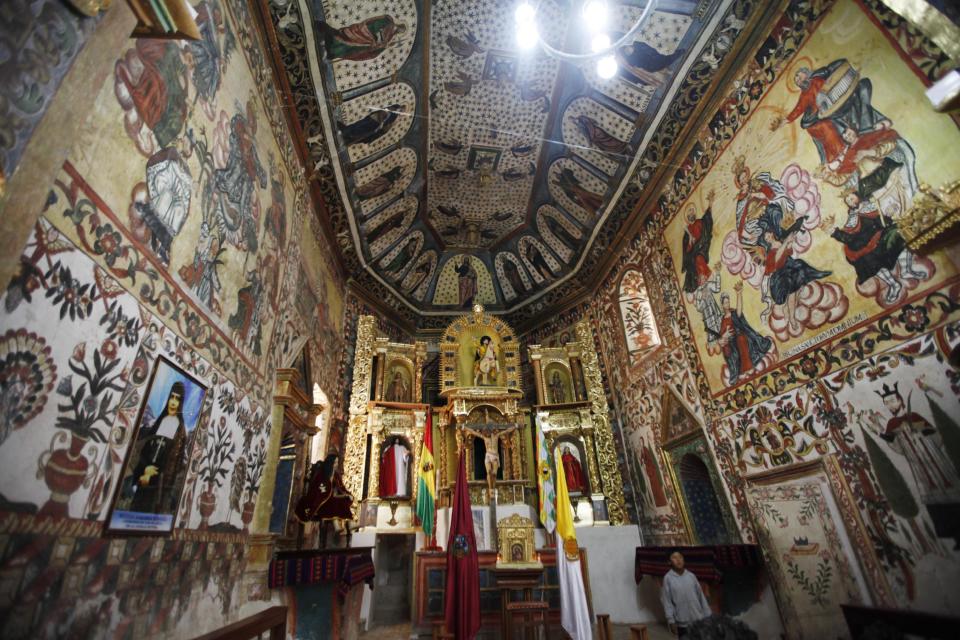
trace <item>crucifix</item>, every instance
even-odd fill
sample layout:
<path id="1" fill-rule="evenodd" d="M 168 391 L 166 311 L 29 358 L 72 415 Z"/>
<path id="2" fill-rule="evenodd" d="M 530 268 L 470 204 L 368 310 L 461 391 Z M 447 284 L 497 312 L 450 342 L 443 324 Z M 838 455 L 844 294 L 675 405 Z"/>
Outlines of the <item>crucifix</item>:
<path id="1" fill-rule="evenodd" d="M 512 433 L 517 430 L 517 425 L 508 428 L 494 429 L 493 428 L 480 432 L 465 426 L 464 432 L 483 441 L 485 446 L 485 450 L 484 465 L 486 470 L 489 495 L 492 496 L 496 480 L 496 476 L 501 464 L 498 448 L 499 440 L 504 439 Z M 508 441 L 504 440 L 506 448 L 510 447 Z"/>

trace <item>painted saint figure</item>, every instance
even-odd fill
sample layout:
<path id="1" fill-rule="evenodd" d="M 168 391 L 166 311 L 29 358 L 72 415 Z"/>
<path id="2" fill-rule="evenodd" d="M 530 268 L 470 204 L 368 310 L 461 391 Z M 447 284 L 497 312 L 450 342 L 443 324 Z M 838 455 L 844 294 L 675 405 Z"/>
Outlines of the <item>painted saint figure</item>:
<path id="1" fill-rule="evenodd" d="M 370 228 L 366 235 L 367 245 L 372 246 L 382 237 L 388 233 L 401 227 L 406 213 L 402 210 L 380 222 L 377 226 Z"/>
<path id="2" fill-rule="evenodd" d="M 549 385 L 550 395 L 550 402 L 554 404 L 561 404 L 566 402 L 566 397 L 564 385 L 560 375 L 559 371 L 554 371 Z"/>
<path id="3" fill-rule="evenodd" d="M 749 325 L 742 313 L 742 282 L 737 282 L 734 286 L 737 297 L 735 308 L 731 307 L 729 293 L 721 294 L 721 306 L 723 311 L 718 342 L 727 365 L 728 384 L 732 385 L 755 370 L 773 346 L 772 339 L 759 334 Z"/>
<path id="4" fill-rule="evenodd" d="M 669 54 L 663 54 L 653 47 L 641 41 L 636 41 L 631 44 L 619 48 L 616 53 L 616 58 L 619 63 L 618 74 L 625 80 L 637 85 L 658 86 L 664 82 L 669 72 L 669 66 L 682 56 L 683 51 L 678 49 Z M 620 36 L 614 35 L 612 39 L 616 40 Z"/>
<path id="5" fill-rule="evenodd" d="M 396 38 L 406 32 L 406 24 L 396 23 L 392 17 L 385 15 L 380 15 L 336 29 L 325 22 L 319 22 L 327 54 L 330 60 L 348 60 L 358 62 L 377 58 L 390 46 L 399 42 Z"/>
<path id="6" fill-rule="evenodd" d="M 561 460 L 563 467 L 568 490 L 570 494 L 584 494 L 587 489 L 586 482 L 582 467 L 578 458 L 574 454 L 573 449 L 570 445 L 566 445 L 563 449 Z"/>
<path id="7" fill-rule="evenodd" d="M 692 294 L 686 294 L 687 299 L 700 312 L 708 342 L 708 349 L 715 349 L 716 342 L 720 337 L 720 329 L 723 313 L 715 296 L 721 292 L 720 271 L 720 265 L 716 264 L 709 276 L 702 274 L 698 275 L 699 285 Z"/>
<path id="8" fill-rule="evenodd" d="M 545 219 L 546 226 L 558 241 L 570 250 L 576 249 L 578 242 L 567 228 L 551 216 L 547 216 Z"/>
<path id="9" fill-rule="evenodd" d="M 886 287 L 884 302 L 891 305 L 898 300 L 904 285 L 894 276 L 894 268 L 899 267 L 900 277 L 924 281 L 930 276 L 923 267 L 914 263 L 914 255 L 907 247 L 895 220 L 883 215 L 871 200 L 861 200 L 859 193 L 851 192 L 843 197 L 848 209 L 847 218 L 843 225 L 835 227 L 830 235 L 843 245 L 845 258 L 855 269 L 859 286 L 876 276 Z M 835 220 L 831 217 L 824 220 L 824 226 L 829 227 Z"/>
<path id="10" fill-rule="evenodd" d="M 149 160 L 146 166 L 146 180 L 148 199 L 144 202 L 134 200 L 134 208 L 149 232 L 150 247 L 163 263 L 169 265 L 172 241 L 178 235 L 184 224 L 189 213 L 192 188 L 192 180 L 188 167 L 175 147 L 168 147 L 154 154 Z"/>
<path id="11" fill-rule="evenodd" d="M 590 144 L 601 151 L 617 155 L 626 154 L 629 150 L 629 144 L 617 138 L 601 127 L 597 121 L 585 115 L 580 115 L 572 119 L 578 128 Z"/>
<path id="12" fill-rule="evenodd" d="M 263 284 L 260 271 L 253 269 L 246 274 L 248 284 L 239 290 L 237 296 L 237 311 L 229 317 L 228 324 L 243 345 L 252 350 L 255 355 L 261 355 L 261 333 L 263 302 Z M 258 264 L 262 265 L 262 261 L 258 260 Z"/>
<path id="13" fill-rule="evenodd" d="M 355 191 L 358 199 L 362 201 L 372 199 L 380 196 L 390 191 L 396 181 L 402 177 L 403 173 L 403 168 L 398 166 L 391 169 L 363 184 L 356 187 Z"/>
<path id="14" fill-rule="evenodd" d="M 378 109 L 363 118 L 349 124 L 339 124 L 340 131 L 345 145 L 364 144 L 371 144 L 387 133 L 397 120 L 398 114 L 404 107 L 399 104 L 392 104 L 384 109 Z"/>
<path id="15" fill-rule="evenodd" d="M 237 112 L 230 121 L 229 150 L 225 168 L 214 170 L 212 179 L 206 187 L 209 192 L 210 205 L 215 213 L 215 223 L 227 241 L 240 248 L 254 252 L 258 250 L 257 225 L 260 209 L 258 190 L 266 188 L 268 176 L 260 160 L 256 146 L 257 121 L 252 103 L 247 103 L 246 112 L 237 104 Z"/>
<path id="16" fill-rule="evenodd" d="M 842 137 L 843 128 L 853 126 L 859 135 L 891 128 L 891 121 L 872 106 L 872 84 L 869 79 L 860 77 L 859 72 L 852 67 L 846 59 L 839 59 L 812 71 L 806 67 L 801 67 L 794 73 L 794 81 L 801 91 L 796 105 L 784 119 L 775 119 L 773 129 L 800 118 L 800 125 L 811 137 L 817 148 L 822 164 L 828 164 L 836 160 L 846 145 Z"/>
<path id="17" fill-rule="evenodd" d="M 684 274 L 683 290 L 687 293 L 694 293 L 696 289 L 700 287 L 702 278 L 710 279 L 711 271 L 709 264 L 709 255 L 713 229 L 712 210 L 710 206 L 701 218 L 697 219 L 695 210 L 692 206 L 687 209 L 686 216 L 687 223 L 683 237 L 681 270 Z M 713 191 L 707 195 L 708 203 L 712 203 Z"/>
<path id="18" fill-rule="evenodd" d="M 222 287 L 217 271 L 222 262 L 221 257 L 225 250 L 221 243 L 220 238 L 212 233 L 208 224 L 204 221 L 201 226 L 197 249 L 192 263 L 181 267 L 179 271 L 179 275 L 205 305 L 212 310 L 219 307 L 218 294 Z"/>
<path id="19" fill-rule="evenodd" d="M 879 416 L 873 415 L 875 425 L 880 428 L 879 436 L 895 450 L 906 458 L 924 504 L 947 502 L 956 502 L 960 497 L 960 478 L 958 470 L 950 459 L 942 437 L 937 428 L 921 415 L 911 410 L 909 400 L 905 402 L 896 382 L 892 387 L 884 383 L 881 391 L 875 391 L 891 415 L 884 425 L 879 422 Z"/>
<path id="20" fill-rule="evenodd" d="M 640 439 L 640 460 L 647 478 L 647 483 L 656 507 L 663 507 L 667 505 L 667 499 L 663 485 L 663 481 L 652 450 L 646 445 L 643 436 Z"/>
<path id="21" fill-rule="evenodd" d="M 578 205 L 585 210 L 588 214 L 597 215 L 601 207 L 603 199 L 603 195 L 591 191 L 584 187 L 573 171 L 567 168 L 560 169 L 559 177 L 553 183 L 559 187 L 570 200 Z"/>
<path id="22" fill-rule="evenodd" d="M 464 255 L 460 264 L 456 269 L 458 276 L 458 303 L 461 308 L 468 308 L 472 306 L 477 292 L 477 273 L 472 264 L 469 256 Z"/>
<path id="23" fill-rule="evenodd" d="M 503 270 L 508 282 L 517 295 L 521 294 L 525 289 L 521 275 L 517 266 L 512 260 L 506 259 L 503 262 Z"/>
<path id="24" fill-rule="evenodd" d="M 408 394 L 409 388 L 400 370 L 396 369 L 393 378 L 387 390 L 386 399 L 391 402 L 409 402 L 410 399 Z"/>
<path id="25" fill-rule="evenodd" d="M 173 513 L 178 505 L 172 503 L 176 496 L 175 487 L 178 473 L 186 462 L 186 432 L 182 411 L 186 385 L 179 381 L 172 384 L 163 413 L 156 419 L 151 428 L 139 436 L 143 441 L 132 477 L 134 493 L 129 510 L 148 513 Z"/>
<path id="26" fill-rule="evenodd" d="M 829 276 L 831 272 L 816 269 L 803 260 L 794 257 L 793 244 L 796 230 L 778 238 L 774 230 L 766 230 L 763 235 L 762 241 L 767 245 L 764 267 L 765 278 L 769 278 L 769 295 L 774 304 L 779 306 L 786 305 L 785 317 L 793 330 L 799 333 L 800 327 L 796 312 L 799 293 L 806 284 Z"/>
<path id="27" fill-rule="evenodd" d="M 484 335 L 480 340 L 475 352 L 474 373 L 474 378 L 473 382 L 475 386 L 486 385 L 496 385 L 499 373 L 499 366 L 497 348 L 495 344 L 490 336 Z"/>
<path id="28" fill-rule="evenodd" d="M 395 281 L 403 274 L 409 264 L 413 259 L 417 251 L 416 242 L 410 240 L 404 246 L 389 262 L 383 266 L 385 273 L 390 274 Z"/>
<path id="29" fill-rule="evenodd" d="M 534 268 L 535 272 L 540 275 L 542 279 L 549 281 L 553 279 L 554 275 L 548 264 L 536 245 L 531 242 L 527 244 L 525 252 L 525 257 Z"/>
<path id="30" fill-rule="evenodd" d="M 501 439 L 504 440 L 505 448 L 509 448 L 507 437 L 517 429 L 516 425 L 507 429 L 497 431 L 493 430 L 483 433 L 465 427 L 464 432 L 483 441 L 485 449 L 484 463 L 488 488 L 491 495 L 494 489 L 497 475 L 500 468 L 499 445 Z"/>

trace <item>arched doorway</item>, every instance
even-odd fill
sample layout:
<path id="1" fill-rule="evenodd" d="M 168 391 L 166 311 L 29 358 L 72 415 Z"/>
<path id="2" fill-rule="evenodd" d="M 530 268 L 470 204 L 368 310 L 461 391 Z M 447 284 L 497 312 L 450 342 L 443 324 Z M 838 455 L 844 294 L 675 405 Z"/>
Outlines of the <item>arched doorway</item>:
<path id="1" fill-rule="evenodd" d="M 687 453 L 681 457 L 678 465 L 680 482 L 697 543 L 703 545 L 722 544 L 730 542 L 730 537 L 724 518 L 719 499 L 716 492 L 707 466 L 700 457 L 692 453 Z"/>

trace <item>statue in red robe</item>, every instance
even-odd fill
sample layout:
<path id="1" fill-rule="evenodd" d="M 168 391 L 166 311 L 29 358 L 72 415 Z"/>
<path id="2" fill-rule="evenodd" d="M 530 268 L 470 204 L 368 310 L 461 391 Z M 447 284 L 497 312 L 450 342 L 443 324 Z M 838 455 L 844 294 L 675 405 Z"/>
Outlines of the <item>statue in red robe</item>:
<path id="1" fill-rule="evenodd" d="M 325 459 L 314 464 L 311 470 L 307 489 L 299 500 L 295 508 L 295 514 L 303 522 L 333 519 L 352 520 L 351 508 L 353 499 L 343 484 L 341 475 L 337 468 L 338 454 L 329 454 Z"/>
<path id="2" fill-rule="evenodd" d="M 586 493 L 587 487 L 581 464 L 572 451 L 572 447 L 568 445 L 564 447 L 561 459 L 565 474 L 568 491 L 572 494 L 577 493 L 581 494 Z"/>

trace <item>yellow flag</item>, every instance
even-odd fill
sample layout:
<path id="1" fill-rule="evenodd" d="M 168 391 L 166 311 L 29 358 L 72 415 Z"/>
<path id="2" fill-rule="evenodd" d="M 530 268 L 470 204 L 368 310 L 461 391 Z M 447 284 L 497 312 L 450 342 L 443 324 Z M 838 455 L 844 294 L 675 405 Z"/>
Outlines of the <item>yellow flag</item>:
<path id="1" fill-rule="evenodd" d="M 569 496 L 564 470 L 560 456 L 555 456 L 557 482 L 556 483 L 556 495 L 557 499 L 556 514 L 556 531 L 559 536 L 564 542 L 565 547 L 568 540 L 572 540 L 572 548 L 577 549 L 576 544 L 577 544 L 575 531 L 573 521 L 573 508 Z"/>
<path id="2" fill-rule="evenodd" d="M 578 545 L 573 522 L 573 510 L 569 495 L 562 463 L 559 456 L 555 456 L 557 477 L 556 484 L 557 505 L 556 514 L 557 566 L 561 599 L 561 625 L 573 640 L 592 640 L 590 615 L 583 580 Z"/>

